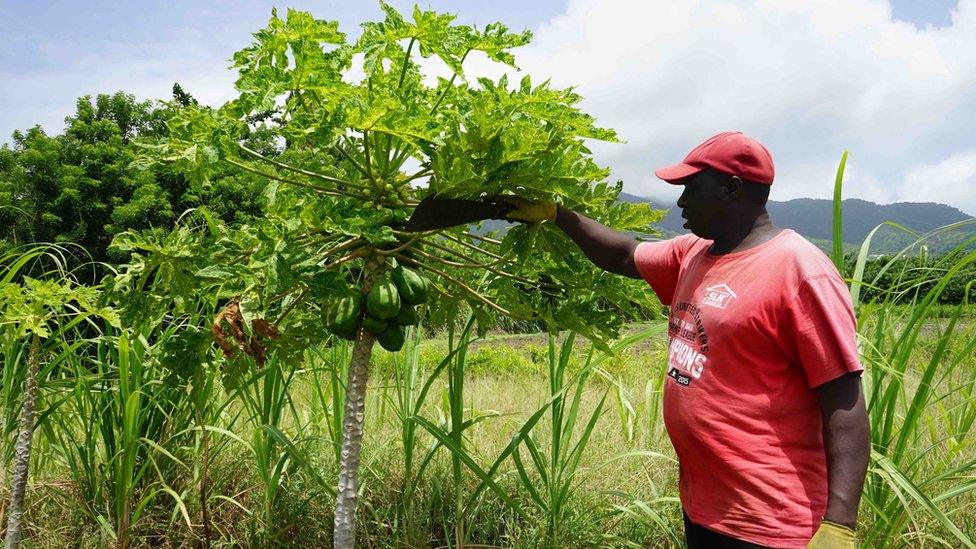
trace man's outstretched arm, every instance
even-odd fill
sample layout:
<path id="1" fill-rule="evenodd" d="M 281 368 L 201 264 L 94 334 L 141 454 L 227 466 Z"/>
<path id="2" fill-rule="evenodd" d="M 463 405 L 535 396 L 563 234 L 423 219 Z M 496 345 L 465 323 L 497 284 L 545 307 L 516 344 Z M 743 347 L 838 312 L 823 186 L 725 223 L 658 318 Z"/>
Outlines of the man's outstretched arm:
<path id="1" fill-rule="evenodd" d="M 635 278 L 642 278 L 638 271 L 634 262 L 634 252 L 638 243 L 635 239 L 625 234 L 611 229 L 588 217 L 548 201 L 530 201 L 517 196 L 506 196 L 502 198 L 513 208 L 505 216 L 507 220 L 534 223 L 545 221 L 552 221 L 575 242 L 587 257 L 597 266 L 609 272 Z"/>
<path id="2" fill-rule="evenodd" d="M 639 243 L 634 238 L 624 233 L 613 230 L 592 219 L 561 206 L 557 206 L 555 221 L 556 225 L 573 240 L 593 263 L 606 271 L 638 279 L 642 278 L 634 262 L 634 251 Z"/>

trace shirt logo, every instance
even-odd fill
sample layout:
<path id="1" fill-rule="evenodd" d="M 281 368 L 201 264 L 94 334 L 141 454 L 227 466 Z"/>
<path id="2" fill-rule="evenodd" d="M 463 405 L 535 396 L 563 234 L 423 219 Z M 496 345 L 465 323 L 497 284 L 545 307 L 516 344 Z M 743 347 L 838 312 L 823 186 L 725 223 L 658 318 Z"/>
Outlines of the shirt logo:
<path id="1" fill-rule="evenodd" d="M 672 378 L 680 385 L 686 387 L 690 385 L 692 378 L 686 375 L 680 373 L 676 368 L 673 367 L 668 370 L 668 376 Z"/>
<path id="2" fill-rule="evenodd" d="M 704 290 L 706 294 L 701 304 L 723 309 L 725 309 L 731 301 L 737 297 L 736 293 L 725 283 L 708 287 Z"/>
<path id="3" fill-rule="evenodd" d="M 680 302 L 672 309 L 669 322 L 668 376 L 672 378 L 679 386 L 686 387 L 690 386 L 694 379 L 700 379 L 706 368 L 708 347 L 708 340 L 698 307 L 686 302 Z"/>

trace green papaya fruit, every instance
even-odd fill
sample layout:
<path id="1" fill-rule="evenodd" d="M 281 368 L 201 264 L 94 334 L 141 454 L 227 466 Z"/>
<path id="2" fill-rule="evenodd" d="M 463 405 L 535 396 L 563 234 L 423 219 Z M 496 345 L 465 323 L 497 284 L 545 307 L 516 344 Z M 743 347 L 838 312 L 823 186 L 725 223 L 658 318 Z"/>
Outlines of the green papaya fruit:
<path id="1" fill-rule="evenodd" d="M 357 293 L 353 293 L 329 302 L 321 308 L 323 322 L 328 330 L 344 338 L 355 337 L 355 332 L 358 325 L 361 309 L 360 302 L 362 297 Z"/>
<path id="2" fill-rule="evenodd" d="M 413 270 L 407 268 L 400 265 L 391 272 L 391 279 L 399 290 L 401 297 L 405 303 L 412 305 L 423 303 L 428 299 L 428 291 L 429 283 L 427 278 Z"/>
<path id="3" fill-rule="evenodd" d="M 366 315 L 362 322 L 363 327 L 375 334 L 378 334 L 382 332 L 386 329 L 388 324 L 387 321 L 376 318 L 370 315 Z"/>
<path id="4" fill-rule="evenodd" d="M 404 330 L 402 326 L 390 325 L 387 329 L 377 335 L 377 340 L 384 349 L 391 352 L 399 351 L 403 347 L 405 340 Z"/>
<path id="5" fill-rule="evenodd" d="M 392 217 L 394 223 L 404 223 L 408 220 L 409 216 L 406 210 L 402 209 L 394 209 Z"/>
<path id="6" fill-rule="evenodd" d="M 397 315 L 391 322 L 396 325 L 405 326 L 417 324 L 418 316 L 413 306 L 404 304 L 402 304 L 399 312 Z"/>
<path id="7" fill-rule="evenodd" d="M 400 296 L 396 286 L 389 277 L 385 276 L 375 281 L 367 296 L 366 305 L 367 312 L 378 319 L 389 319 L 393 318 L 398 314 L 401 304 Z"/>

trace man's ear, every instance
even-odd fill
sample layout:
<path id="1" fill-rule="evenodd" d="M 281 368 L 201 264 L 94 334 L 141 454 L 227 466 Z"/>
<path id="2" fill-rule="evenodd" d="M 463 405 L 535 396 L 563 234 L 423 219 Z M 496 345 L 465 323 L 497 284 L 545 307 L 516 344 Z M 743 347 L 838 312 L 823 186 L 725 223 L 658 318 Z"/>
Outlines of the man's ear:
<path id="1" fill-rule="evenodd" d="M 734 175 L 727 178 L 723 186 L 725 198 L 729 201 L 733 201 L 743 196 L 744 188 L 744 182 L 737 176 Z"/>

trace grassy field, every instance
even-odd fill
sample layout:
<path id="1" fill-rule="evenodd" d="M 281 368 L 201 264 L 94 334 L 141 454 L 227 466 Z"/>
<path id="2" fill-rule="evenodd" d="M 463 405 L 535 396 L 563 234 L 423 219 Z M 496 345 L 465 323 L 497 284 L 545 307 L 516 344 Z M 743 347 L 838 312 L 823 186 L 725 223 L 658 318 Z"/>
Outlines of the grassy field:
<path id="1" fill-rule="evenodd" d="M 665 348 L 663 323 L 630 326 L 634 338 L 614 356 L 602 356 L 581 339 L 564 349 L 544 335 L 490 335 L 463 345 L 444 337 L 427 339 L 397 355 L 377 351 L 368 395 L 359 535 L 362 547 L 407 547 L 476 546 L 518 547 L 681 546 L 680 508 L 676 500 L 676 463 L 661 420 L 660 398 Z M 307 354 L 302 370 L 290 370 L 273 361 L 238 393 L 213 386 L 203 407 L 209 437 L 191 429 L 189 410 L 167 409 L 148 360 L 142 390 L 160 415 L 140 423 L 146 467 L 128 472 L 113 459 L 85 466 L 77 447 L 92 446 L 90 456 L 104 461 L 104 416 L 94 433 L 86 429 L 88 408 L 64 387 L 48 384 L 45 401 L 68 395 L 55 412 L 61 418 L 37 434 L 25 538 L 34 547 L 119 545 L 118 523 L 128 505 L 130 526 L 125 543 L 132 546 L 201 544 L 207 536 L 213 545 L 322 546 L 331 543 L 333 497 L 331 491 L 337 473 L 335 397 L 341 403 L 341 371 L 349 350 L 341 346 Z M 894 429 L 889 447 L 897 446 L 898 433 L 910 428 L 900 454 L 882 451 L 872 460 L 859 531 L 880 547 L 956 546 L 953 527 L 970 537 L 976 534 L 975 449 L 968 435 L 976 405 L 972 384 L 976 363 L 967 349 L 976 325 L 967 317 L 948 343 L 940 340 L 949 319 L 931 319 L 912 346 L 908 366 L 895 388 L 890 382 L 898 364 L 866 357 L 868 394 L 879 384 L 893 392 L 872 396 L 873 438 L 879 443 L 884 422 L 876 420 L 883 404 L 891 403 Z M 940 356 L 960 366 L 926 379 L 928 361 L 945 344 Z M 209 533 L 202 526 L 200 485 L 206 485 Z M 919 409 L 911 406 L 924 383 L 931 395 Z M 884 316 L 874 312 L 861 326 L 868 334 Z M 507 452 L 520 431 L 519 458 Z M 441 361 L 457 348 L 464 348 L 448 364 Z M 148 423 L 167 423 L 157 432 L 148 431 Z M 417 416 L 443 437 L 433 436 Z M 568 422 L 577 401 L 576 422 Z"/>

